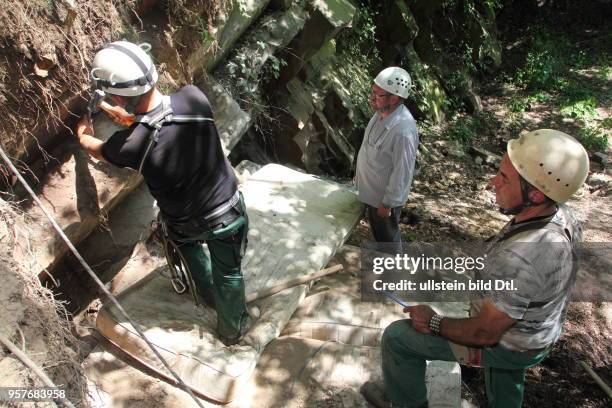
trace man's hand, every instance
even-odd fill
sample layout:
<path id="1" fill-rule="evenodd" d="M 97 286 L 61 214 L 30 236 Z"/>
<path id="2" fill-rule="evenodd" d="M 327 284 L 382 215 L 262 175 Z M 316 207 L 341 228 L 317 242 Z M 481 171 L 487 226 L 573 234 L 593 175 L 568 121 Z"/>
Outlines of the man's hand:
<path id="1" fill-rule="evenodd" d="M 410 314 L 412 325 L 416 331 L 425 334 L 431 334 L 429 327 L 429 322 L 432 316 L 436 314 L 434 310 L 430 306 L 426 305 L 417 305 L 404 308 L 403 312 Z"/>
<path id="2" fill-rule="evenodd" d="M 459 344 L 471 347 L 478 346 L 489 346 L 498 344 L 504 333 L 516 323 L 516 320 L 510 317 L 504 312 L 497 308 L 490 299 L 485 299 L 482 304 L 480 311 L 477 316 L 466 318 L 456 318 L 444 317 L 442 322 L 440 335 L 446 339 Z M 415 330 L 421 333 L 427 334 L 431 333 L 428 326 L 431 318 L 435 313 L 428 305 L 417 305 L 404 308 L 404 312 L 410 313 L 412 324 Z"/>
<path id="3" fill-rule="evenodd" d="M 383 218 L 387 218 L 390 217 L 391 213 L 391 209 L 390 208 L 386 208 L 382 203 L 378 205 L 377 212 L 377 213 L 379 217 Z"/>
<path id="4" fill-rule="evenodd" d="M 93 130 L 88 115 L 83 115 L 85 116 L 81 117 L 77 124 L 76 129 L 76 135 L 79 140 L 81 138 L 83 134 L 93 135 Z"/>
<path id="5" fill-rule="evenodd" d="M 104 160 L 104 157 L 102 155 L 102 150 L 103 142 L 93 136 L 94 132 L 88 116 L 83 116 L 79 121 L 76 126 L 76 131 L 77 137 L 82 148 L 89 154 L 99 160 Z"/>

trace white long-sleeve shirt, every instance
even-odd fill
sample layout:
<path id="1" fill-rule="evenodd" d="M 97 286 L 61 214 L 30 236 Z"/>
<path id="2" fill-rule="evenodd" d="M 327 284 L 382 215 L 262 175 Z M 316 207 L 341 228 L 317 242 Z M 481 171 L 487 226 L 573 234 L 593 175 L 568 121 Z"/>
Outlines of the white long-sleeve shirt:
<path id="1" fill-rule="evenodd" d="M 377 112 L 371 119 L 365 131 L 364 138 L 357 158 L 356 175 L 356 186 L 358 190 L 360 201 L 374 207 L 378 207 L 382 203 L 388 208 L 403 206 L 406 202 L 410 191 L 419 141 L 419 137 L 414 118 L 404 105 L 400 105 L 396 110 L 383 120 Z"/>

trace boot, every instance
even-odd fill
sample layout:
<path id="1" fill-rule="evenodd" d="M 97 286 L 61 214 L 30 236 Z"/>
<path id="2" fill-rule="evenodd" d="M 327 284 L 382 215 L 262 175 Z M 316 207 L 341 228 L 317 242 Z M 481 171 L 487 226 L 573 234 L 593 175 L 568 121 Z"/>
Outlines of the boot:
<path id="1" fill-rule="evenodd" d="M 238 344 L 244 337 L 249 330 L 260 316 L 260 308 L 256 306 L 247 307 L 247 312 L 245 316 L 241 321 L 240 328 L 240 332 L 238 336 L 234 337 L 227 337 L 219 334 L 219 339 L 227 346 Z"/>

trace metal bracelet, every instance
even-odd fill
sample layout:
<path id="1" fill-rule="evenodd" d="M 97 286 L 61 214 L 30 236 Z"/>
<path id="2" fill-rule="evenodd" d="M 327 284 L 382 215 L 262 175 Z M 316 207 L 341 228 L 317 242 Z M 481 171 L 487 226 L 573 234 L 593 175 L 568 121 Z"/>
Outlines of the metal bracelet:
<path id="1" fill-rule="evenodd" d="M 436 314 L 434 314 L 430 319 L 428 325 L 428 326 L 430 330 L 434 335 L 438 335 L 440 334 L 441 322 L 444 317 L 440 315 Z"/>

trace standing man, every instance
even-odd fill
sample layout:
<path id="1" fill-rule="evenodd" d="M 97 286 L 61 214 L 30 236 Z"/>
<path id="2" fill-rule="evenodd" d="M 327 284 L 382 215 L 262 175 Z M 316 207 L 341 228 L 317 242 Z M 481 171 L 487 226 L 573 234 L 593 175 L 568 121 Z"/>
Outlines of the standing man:
<path id="1" fill-rule="evenodd" d="M 200 294 L 209 305 L 214 305 L 217 312 L 217 327 L 220 338 L 227 345 L 238 343 L 252 323 L 245 304 L 245 291 L 241 262 L 246 246 L 248 218 L 233 170 L 224 154 L 214 121 L 211 107 L 205 95 L 195 85 L 186 86 L 168 96 L 163 95 L 156 86 L 158 74 L 144 44 L 140 46 L 126 41 L 118 41 L 107 45 L 95 55 L 91 75 L 98 89 L 104 92 L 108 98 L 106 111 L 116 122 L 130 125 L 127 129 L 116 132 L 105 142 L 95 138 L 90 121 L 86 116 L 79 120 L 76 131 L 80 144 L 90 155 L 120 167 L 129 167 L 141 173 L 160 209 L 161 218 L 168 235 L 185 259 Z M 212 259 L 206 256 L 201 245 L 205 240 Z M 109 109 L 108 102 L 115 105 Z"/>
<path id="2" fill-rule="evenodd" d="M 580 188 L 587 176 L 589 167 L 588 155 L 580 143 L 570 136 L 560 131 L 545 129 L 531 132 L 509 143 L 498 172 L 492 181 L 500 211 L 515 217 L 493 238 L 494 247 L 488 253 L 488 261 L 481 278 L 494 280 L 513 281 L 516 290 L 484 290 L 471 300 L 470 318 L 457 319 L 438 315 L 427 304 L 404 308 L 412 319 L 398 320 L 386 328 L 381 343 L 384 386 L 366 382 L 362 389 L 364 396 L 378 407 L 427 407 L 427 394 L 424 380 L 426 360 L 454 361 L 484 368 L 488 407 L 516 408 L 522 405 L 525 370 L 543 360 L 560 336 L 571 290 L 575 281 L 577 266 L 573 254 L 573 244 L 581 239 L 579 226 L 568 208 L 561 204 Z"/>
<path id="3" fill-rule="evenodd" d="M 366 129 L 357 160 L 355 183 L 359 193 L 359 200 L 364 203 L 374 238 L 378 242 L 388 242 L 401 243 L 401 236 L 399 228 L 399 220 L 402 208 L 407 200 L 412 180 L 419 139 L 415 120 L 403 103 L 409 94 L 412 79 L 404 69 L 397 67 L 390 67 L 381 71 L 374 80 L 370 96 L 370 104 L 375 112 Z"/>

